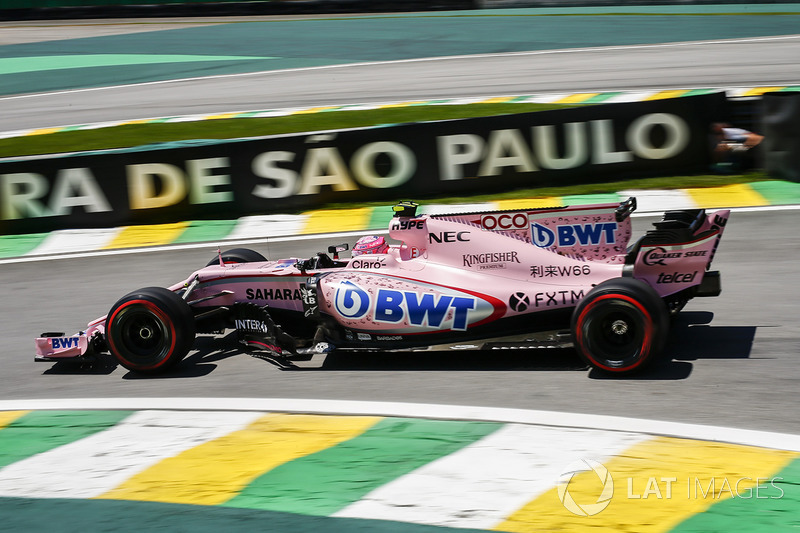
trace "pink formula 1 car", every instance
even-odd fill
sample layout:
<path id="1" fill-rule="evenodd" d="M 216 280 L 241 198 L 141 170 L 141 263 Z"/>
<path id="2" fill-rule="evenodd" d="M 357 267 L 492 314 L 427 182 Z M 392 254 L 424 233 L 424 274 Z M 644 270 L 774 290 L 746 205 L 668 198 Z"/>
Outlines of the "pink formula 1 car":
<path id="1" fill-rule="evenodd" d="M 362 254 L 340 259 L 348 244 L 335 246 L 308 259 L 293 258 L 269 261 L 253 250 L 235 249 L 222 254 L 175 286 L 142 288 L 123 297 L 112 306 L 108 315 L 91 322 L 86 330 L 72 336 L 49 332 L 36 340 L 36 361 L 86 360 L 107 349 L 127 369 L 142 373 L 160 373 L 173 366 L 191 350 L 197 332 L 221 334 L 232 328 L 245 348 L 284 365 L 335 350 L 385 351 L 444 348 L 488 350 L 532 346 L 536 338 L 570 340 L 582 358 L 592 367 L 619 374 L 639 371 L 659 354 L 666 340 L 670 314 L 676 314 L 693 297 L 720 294 L 720 274 L 709 269 L 730 213 L 726 210 L 707 215 L 703 210 L 669 211 L 644 235 L 632 242 L 630 216 L 636 206 L 635 197 L 618 204 L 471 213 L 417 215 L 414 202 L 396 204 L 388 235 L 399 244 L 366 243 Z"/>

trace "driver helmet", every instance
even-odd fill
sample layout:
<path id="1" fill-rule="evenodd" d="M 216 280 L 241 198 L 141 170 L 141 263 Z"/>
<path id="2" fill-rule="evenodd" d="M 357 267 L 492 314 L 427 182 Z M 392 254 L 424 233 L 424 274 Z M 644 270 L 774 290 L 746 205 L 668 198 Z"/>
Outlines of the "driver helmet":
<path id="1" fill-rule="evenodd" d="M 387 253 L 389 246 L 386 242 L 384 237 L 380 236 L 363 236 L 355 244 L 352 250 L 352 256 L 356 256 L 364 254 L 383 254 Z"/>

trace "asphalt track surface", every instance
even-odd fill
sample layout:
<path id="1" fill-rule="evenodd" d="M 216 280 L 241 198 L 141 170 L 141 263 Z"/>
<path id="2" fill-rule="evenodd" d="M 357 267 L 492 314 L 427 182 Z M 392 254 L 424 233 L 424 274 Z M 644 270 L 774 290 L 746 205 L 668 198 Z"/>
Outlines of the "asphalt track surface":
<path id="1" fill-rule="evenodd" d="M 762 16 L 489 17 L 395 18 L 361 20 L 293 20 L 211 25 L 206 20 L 179 30 L 142 32 L 142 24 L 71 24 L 66 28 L 51 23 L 45 28 L 3 27 L 8 36 L 0 52 L 0 125 L 3 131 L 177 115 L 333 105 L 559 92 L 569 93 L 623 90 L 785 85 L 800 81 L 800 35 L 796 35 L 800 15 Z M 119 59 L 120 64 L 75 67 L 74 58 L 98 49 Z M 20 74 L 2 69 L 26 68 L 45 62 L 40 70 Z M 206 61 L 186 60 L 191 54 L 218 59 Z M 164 54 L 178 54 L 174 61 L 162 63 Z"/>
<path id="2" fill-rule="evenodd" d="M 611 378 L 583 367 L 571 350 L 394 354 L 348 356 L 340 355 L 318 356 L 299 370 L 284 371 L 263 360 L 239 352 L 232 338 L 199 337 L 194 350 L 173 374 L 149 378 L 137 376 L 109 361 L 94 370 L 33 362 L 33 338 L 43 331 L 78 331 L 90 320 L 105 314 L 117 298 L 140 287 L 178 282 L 215 255 L 214 246 L 191 250 L 109 255 L 1 265 L 0 274 L 4 294 L 1 318 L 3 341 L 0 399 L 69 398 L 96 398 L 100 408 L 105 397 L 215 397 L 308 398 L 474 405 L 613 415 L 795 433 L 800 433 L 800 425 L 794 407 L 800 371 L 797 364 L 800 308 L 796 291 L 798 235 L 796 230 L 797 210 L 734 212 L 713 265 L 723 274 L 723 294 L 718 298 L 693 299 L 674 326 L 666 357 L 645 374 L 634 378 Z M 251 246 L 273 258 L 311 255 L 329 242 L 295 241 Z M 635 235 L 648 229 L 652 217 L 634 218 Z"/>
<path id="3" fill-rule="evenodd" d="M 3 117 L 3 130 L 9 130 L 180 115 L 366 103 L 396 102 L 445 98 L 550 93 L 598 92 L 628 90 L 785 85 L 800 79 L 800 35 L 710 44 L 649 45 L 624 49 L 604 48 L 508 54 L 327 67 L 232 75 L 187 81 L 168 81 L 125 87 L 69 91 L 64 93 L 0 99 L 0 113 Z"/>
<path id="4" fill-rule="evenodd" d="M 172 375 L 144 379 L 110 363 L 102 368 L 84 369 L 33 363 L 33 338 L 42 332 L 57 329 L 72 333 L 107 311 L 119 296 L 142 286 L 171 284 L 207 262 L 215 247 L 0 265 L 3 293 L 0 320 L 4 348 L 0 354 L 0 399 L 97 398 L 98 408 L 109 397 L 226 397 L 307 398 L 391 401 L 507 407 L 602 414 L 800 433 L 800 422 L 795 412 L 800 334 L 797 286 L 797 211 L 776 210 L 733 214 L 714 264 L 723 274 L 723 294 L 718 298 L 693 300 L 675 325 L 666 359 L 638 378 L 611 379 L 584 368 L 570 351 L 481 354 L 466 353 L 317 358 L 299 371 L 281 371 L 269 363 L 238 352 L 232 340 L 198 339 L 195 350 Z M 602 46 L 595 50 L 539 51 L 503 55 L 279 71 L 205 79 L 0 99 L 3 130 L 178 114 L 424 98 L 656 88 L 786 84 L 800 80 L 797 35 L 710 43 L 638 45 L 628 48 Z M 299 241 L 255 247 L 273 258 L 310 255 L 329 243 Z M 634 219 L 638 234 L 650 226 L 647 218 Z"/>

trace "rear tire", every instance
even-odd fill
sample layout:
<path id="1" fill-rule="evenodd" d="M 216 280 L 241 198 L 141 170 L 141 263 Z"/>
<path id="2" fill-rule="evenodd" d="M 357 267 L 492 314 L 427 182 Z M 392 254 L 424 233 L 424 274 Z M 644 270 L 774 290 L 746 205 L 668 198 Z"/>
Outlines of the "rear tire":
<path id="1" fill-rule="evenodd" d="M 592 367 L 614 374 L 629 374 L 640 371 L 653 361 L 662 351 L 668 332 L 668 311 L 663 301 L 649 285 L 631 278 L 616 278 L 602 283 L 592 289 L 574 310 L 572 318 L 572 329 L 574 344 L 579 355 Z"/>
<path id="2" fill-rule="evenodd" d="M 165 288 L 157 287 L 148 287 L 129 293 L 114 304 L 107 317 L 105 334 L 108 347 L 110 352 L 122 366 L 132 371 L 145 374 L 158 374 L 166 371 L 183 359 L 191 348 L 195 337 L 195 323 L 192 309 L 181 297 Z"/>
<path id="3" fill-rule="evenodd" d="M 222 259 L 223 263 L 228 264 L 268 261 L 262 254 L 253 250 L 245 248 L 235 248 L 222 253 Z M 206 266 L 210 266 L 219 265 L 219 257 L 217 256 L 208 262 Z"/>

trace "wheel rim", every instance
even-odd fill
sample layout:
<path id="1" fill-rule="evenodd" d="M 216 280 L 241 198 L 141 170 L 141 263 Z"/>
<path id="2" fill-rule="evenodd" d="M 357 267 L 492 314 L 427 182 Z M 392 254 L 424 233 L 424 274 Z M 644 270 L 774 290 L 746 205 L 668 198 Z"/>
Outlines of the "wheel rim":
<path id="1" fill-rule="evenodd" d="M 601 366 L 613 370 L 629 369 L 637 366 L 646 355 L 649 349 L 651 335 L 647 321 L 640 308 L 630 302 L 616 299 L 596 302 L 585 310 L 581 327 L 582 342 L 586 347 L 587 355 Z"/>
<path id="2" fill-rule="evenodd" d="M 121 332 L 123 343 L 129 351 L 141 357 L 150 357 L 155 354 L 162 352 L 166 346 L 165 339 L 165 329 L 163 323 L 155 318 L 151 313 L 133 312 L 122 317 Z"/>
<path id="3" fill-rule="evenodd" d="M 130 302 L 128 306 L 119 309 L 112 318 L 109 338 L 113 349 L 118 355 L 135 366 L 158 366 L 159 362 L 165 360 L 174 349 L 175 339 L 173 330 L 157 308 L 151 308 L 149 302 L 138 303 Z"/>
<path id="4" fill-rule="evenodd" d="M 638 350 L 640 343 L 640 329 L 630 315 L 617 310 L 608 313 L 607 315 L 602 317 L 597 326 L 602 343 L 607 353 L 626 353 L 631 351 Z"/>

